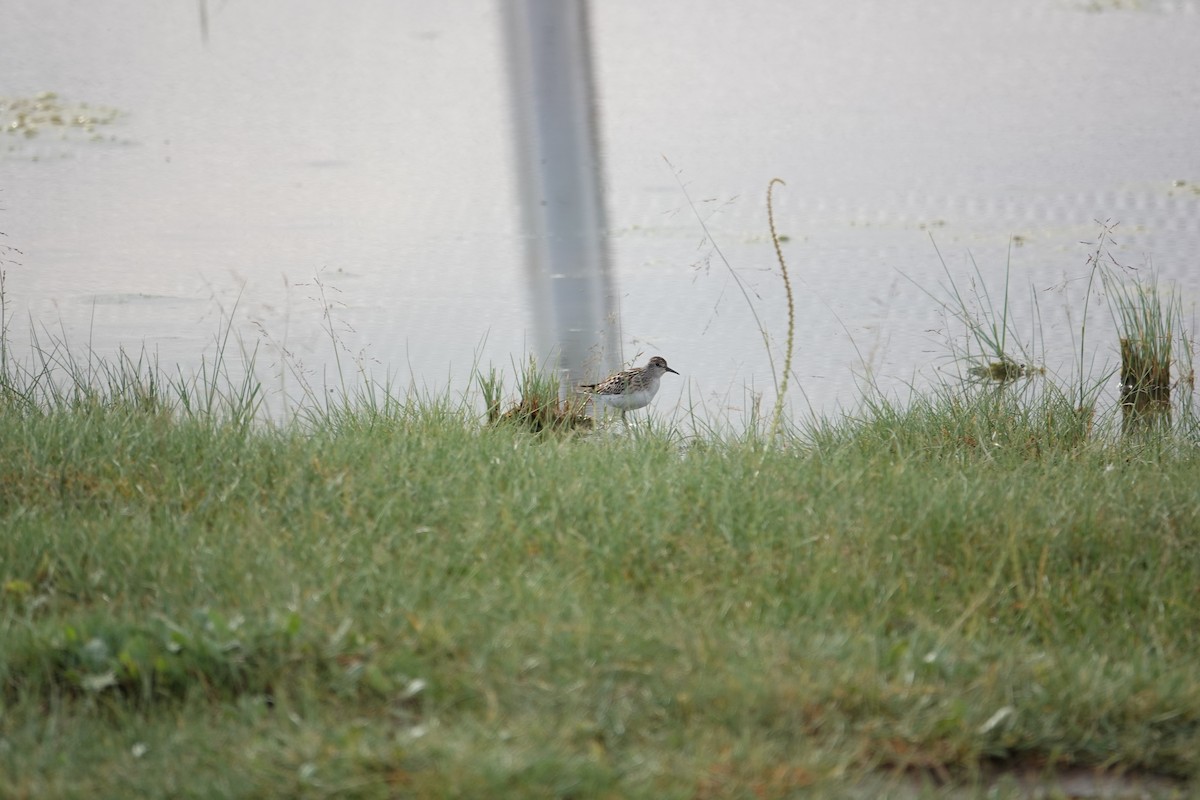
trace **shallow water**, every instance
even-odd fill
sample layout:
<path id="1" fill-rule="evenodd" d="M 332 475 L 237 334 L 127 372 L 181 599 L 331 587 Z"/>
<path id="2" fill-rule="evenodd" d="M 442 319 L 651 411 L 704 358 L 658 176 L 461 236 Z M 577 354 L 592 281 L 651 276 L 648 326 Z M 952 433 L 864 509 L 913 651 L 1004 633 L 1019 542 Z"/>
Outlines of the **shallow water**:
<path id="1" fill-rule="evenodd" d="M 766 182 L 777 176 L 776 219 L 797 292 L 796 412 L 853 406 L 863 379 L 896 393 L 956 374 L 951 351 L 963 332 L 938 306 L 948 296 L 938 250 L 961 289 L 970 290 L 976 263 L 998 309 L 1008 265 L 1013 326 L 1037 363 L 1060 376 L 1076 369 L 1088 260 L 1104 221 L 1117 223 L 1109 251 L 1118 263 L 1178 284 L 1189 319 L 1200 288 L 1200 47 L 1200 6 L 1194 2 L 925 2 L 918 9 L 876 0 L 704 4 L 605 0 L 592 6 L 609 198 L 626 359 L 662 353 L 684 378 L 664 385 L 653 414 L 702 403 L 708 414 L 741 417 L 751 391 L 772 391 L 771 369 L 754 319 L 720 255 L 746 283 L 780 354 L 787 314 L 764 215 Z M 146 4 L 136 0 L 10 0 L 0 38 L 0 95 L 28 99 L 48 90 L 68 113 L 102 106 L 120 112 L 91 129 L 46 121 L 0 134 L 0 229 L 10 247 L 6 286 L 11 338 L 20 353 L 34 328 L 103 354 L 145 346 L 172 372 L 212 358 L 226 317 L 247 348 L 258 347 L 257 368 L 278 410 L 299 385 L 292 366 L 317 389 L 358 364 L 396 386 L 466 388 L 474 361 L 508 367 L 533 347 L 511 164 L 497 5 L 490 2 L 443 4 L 364 2 L 350 8 L 309 0 L 208 3 L 208 40 L 202 36 L 197 3 Z M 1118 348 L 1108 311 L 1091 305 L 1085 363 L 1115 366 Z"/>

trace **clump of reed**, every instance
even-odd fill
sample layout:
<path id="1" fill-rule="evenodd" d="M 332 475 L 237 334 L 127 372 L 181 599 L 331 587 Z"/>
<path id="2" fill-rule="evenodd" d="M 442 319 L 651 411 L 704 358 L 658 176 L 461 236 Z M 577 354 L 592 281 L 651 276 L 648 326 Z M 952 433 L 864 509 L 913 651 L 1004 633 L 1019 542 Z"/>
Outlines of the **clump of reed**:
<path id="1" fill-rule="evenodd" d="M 518 399 L 505 411 L 501 411 L 503 404 L 503 379 L 493 366 L 486 374 L 478 373 L 477 381 L 485 402 L 487 421 L 490 426 L 509 425 L 527 429 L 534 434 L 575 432 L 594 428 L 594 420 L 583 412 L 584 400 L 564 395 L 559 377 L 539 367 L 535 359 L 531 358 L 526 367 L 518 376 Z"/>
<path id="2" fill-rule="evenodd" d="M 961 288 L 951 273 L 935 242 L 934 247 L 948 282 L 946 289 L 952 299 L 942 300 L 920 286 L 949 316 L 964 324 L 966 332 L 964 348 L 954 353 L 955 364 L 965 367 L 964 381 L 968 382 L 1007 387 L 1017 382 L 1045 375 L 1045 368 L 1035 364 L 1034 346 L 1037 330 L 1036 326 L 1028 345 L 1015 329 L 1010 309 L 1010 262 L 1006 263 L 1003 291 L 998 309 L 989 291 L 979 266 L 971 259 L 975 274 L 971 280 L 969 293 Z M 1035 295 L 1031 295 L 1036 317 L 1040 316 Z"/>
<path id="3" fill-rule="evenodd" d="M 1182 323 L 1182 306 L 1175 290 L 1160 288 L 1156 278 L 1125 280 L 1112 269 L 1104 269 L 1102 275 L 1111 310 L 1119 332 L 1120 368 L 1119 402 L 1122 414 L 1122 429 L 1127 434 L 1154 427 L 1170 427 L 1172 420 L 1172 395 L 1174 389 L 1187 390 L 1177 392 L 1181 405 L 1189 403 L 1194 387 L 1194 374 L 1188 340 L 1180 334 Z M 1172 383 L 1173 364 L 1178 378 Z"/>

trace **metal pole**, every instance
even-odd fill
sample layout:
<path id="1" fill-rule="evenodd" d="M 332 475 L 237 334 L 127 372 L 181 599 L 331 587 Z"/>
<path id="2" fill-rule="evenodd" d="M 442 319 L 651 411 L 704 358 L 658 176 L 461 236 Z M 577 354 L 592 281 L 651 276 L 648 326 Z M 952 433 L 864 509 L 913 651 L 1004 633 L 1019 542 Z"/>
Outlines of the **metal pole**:
<path id="1" fill-rule="evenodd" d="M 587 374 L 602 377 L 620 363 L 619 323 L 606 236 L 607 230 L 586 0 L 501 0 L 513 113 L 517 174 L 526 250 L 527 271 L 535 313 L 535 341 L 543 364 L 573 386 Z"/>

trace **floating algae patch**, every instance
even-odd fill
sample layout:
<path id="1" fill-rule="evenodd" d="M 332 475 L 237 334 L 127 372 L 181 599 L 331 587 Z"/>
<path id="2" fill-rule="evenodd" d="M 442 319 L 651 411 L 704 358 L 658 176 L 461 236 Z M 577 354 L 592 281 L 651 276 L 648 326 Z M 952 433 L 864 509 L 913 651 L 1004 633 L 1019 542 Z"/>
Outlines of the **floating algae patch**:
<path id="1" fill-rule="evenodd" d="M 1032 366 L 1005 358 L 970 367 L 967 373 L 973 378 L 986 382 L 1005 384 L 1023 378 L 1031 378 L 1035 376 L 1045 374 L 1045 368 Z"/>
<path id="2" fill-rule="evenodd" d="M 114 141 L 116 136 L 106 135 L 101 131 L 123 116 L 123 112 L 113 107 L 66 101 L 53 92 L 43 92 L 33 97 L 14 97 L 0 96 L 0 128 L 6 136 L 24 139 L 52 136 L 58 140 L 85 141 Z"/>

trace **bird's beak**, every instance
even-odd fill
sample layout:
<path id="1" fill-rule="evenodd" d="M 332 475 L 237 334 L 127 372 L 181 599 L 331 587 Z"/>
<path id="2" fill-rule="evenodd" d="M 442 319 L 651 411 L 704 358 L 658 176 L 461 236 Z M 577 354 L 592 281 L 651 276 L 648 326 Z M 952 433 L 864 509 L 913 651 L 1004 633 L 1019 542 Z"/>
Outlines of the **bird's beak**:
<path id="1" fill-rule="evenodd" d="M 679 373 L 673 369 L 668 366 L 669 367 L 665 367 L 665 370 L 668 372 L 679 375 Z"/>

